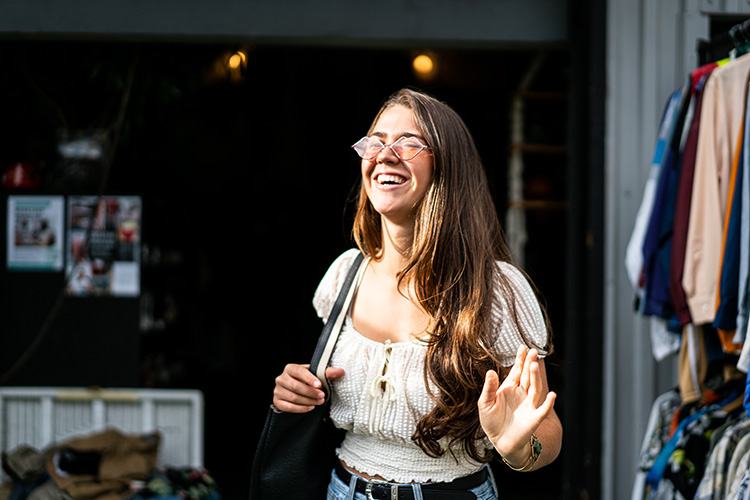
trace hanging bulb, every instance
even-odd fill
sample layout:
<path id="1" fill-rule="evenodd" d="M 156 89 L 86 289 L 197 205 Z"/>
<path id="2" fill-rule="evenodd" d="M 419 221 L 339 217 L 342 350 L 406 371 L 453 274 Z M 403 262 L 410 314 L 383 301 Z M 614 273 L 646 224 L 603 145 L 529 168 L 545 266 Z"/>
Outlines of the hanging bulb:
<path id="1" fill-rule="evenodd" d="M 436 57 L 432 52 L 427 51 L 417 54 L 412 60 L 412 67 L 417 78 L 428 80 L 433 78 L 436 76 L 438 69 L 438 62 Z"/>
<path id="2" fill-rule="evenodd" d="M 242 51 L 237 51 L 230 56 L 227 62 L 228 67 L 232 70 L 237 70 L 244 66 L 246 61 L 246 54 Z"/>
<path id="3" fill-rule="evenodd" d="M 247 57 L 244 51 L 238 50 L 230 55 L 226 60 L 226 64 L 229 75 L 230 81 L 238 83 L 243 81 L 246 67 L 246 61 Z"/>
<path id="4" fill-rule="evenodd" d="M 426 75 L 432 72 L 434 68 L 434 63 L 431 57 L 425 54 L 420 54 L 414 58 L 413 63 L 413 67 L 417 73 L 421 74 Z"/>

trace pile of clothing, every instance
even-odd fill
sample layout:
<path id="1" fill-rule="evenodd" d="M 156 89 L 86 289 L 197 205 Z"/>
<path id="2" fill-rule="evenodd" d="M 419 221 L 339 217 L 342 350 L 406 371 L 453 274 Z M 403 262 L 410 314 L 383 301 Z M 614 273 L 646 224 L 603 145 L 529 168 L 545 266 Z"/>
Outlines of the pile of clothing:
<path id="1" fill-rule="evenodd" d="M 22 446 L 2 454 L 2 468 L 12 482 L 0 490 L 0 500 L 143 500 L 147 499 L 202 500 L 220 500 L 221 496 L 213 479 L 205 469 L 186 467 L 181 468 L 157 467 L 158 450 L 161 438 L 158 433 L 139 435 L 126 435 L 113 428 L 101 432 L 56 444 L 45 450 L 38 450 L 29 446 Z"/>
<path id="2" fill-rule="evenodd" d="M 655 401 L 650 414 L 648 428 L 642 444 L 638 470 L 631 500 L 749 500 L 750 493 L 750 419 L 742 403 L 744 398 L 742 381 L 734 381 L 704 392 L 704 396 L 700 402 L 683 404 L 679 391 L 675 388 L 660 395 Z"/>

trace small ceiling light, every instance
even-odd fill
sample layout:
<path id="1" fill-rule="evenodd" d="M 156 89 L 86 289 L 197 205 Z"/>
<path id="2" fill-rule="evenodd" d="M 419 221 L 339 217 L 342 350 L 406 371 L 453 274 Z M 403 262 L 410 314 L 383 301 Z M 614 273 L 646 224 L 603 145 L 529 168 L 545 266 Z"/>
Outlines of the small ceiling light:
<path id="1" fill-rule="evenodd" d="M 428 55 L 424 54 L 420 54 L 414 58 L 413 63 L 413 67 L 416 72 L 420 75 L 425 76 L 429 76 L 434 72 L 435 68 L 434 62 L 432 58 Z"/>
<path id="2" fill-rule="evenodd" d="M 237 51 L 230 56 L 227 63 L 230 69 L 235 70 L 241 68 L 245 63 L 246 59 L 246 55 L 241 51 Z"/>

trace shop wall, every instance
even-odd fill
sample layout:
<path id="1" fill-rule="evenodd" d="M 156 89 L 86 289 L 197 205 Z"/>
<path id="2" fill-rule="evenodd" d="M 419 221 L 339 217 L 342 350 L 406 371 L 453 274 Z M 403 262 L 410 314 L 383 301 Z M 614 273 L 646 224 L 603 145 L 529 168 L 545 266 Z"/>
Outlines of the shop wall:
<path id="1" fill-rule="evenodd" d="M 656 130 L 665 99 L 679 84 L 688 70 L 679 22 L 683 14 L 681 1 L 616 1 L 608 1 L 607 24 L 607 56 L 606 60 L 608 92 L 606 122 L 605 162 L 606 244 L 605 259 L 604 387 L 602 473 L 602 497 L 616 500 L 630 498 L 637 459 L 651 403 L 655 396 L 676 383 L 676 369 L 671 359 L 657 364 L 652 355 L 647 321 L 635 314 L 633 308 L 634 292 L 625 274 L 624 257 L 649 169 L 655 141 Z"/>

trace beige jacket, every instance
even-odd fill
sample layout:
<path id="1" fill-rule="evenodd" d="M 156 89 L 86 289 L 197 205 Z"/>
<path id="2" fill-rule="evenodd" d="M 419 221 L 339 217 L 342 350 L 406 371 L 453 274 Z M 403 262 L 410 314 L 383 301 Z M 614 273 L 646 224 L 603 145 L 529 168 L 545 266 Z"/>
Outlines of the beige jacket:
<path id="1" fill-rule="evenodd" d="M 746 54 L 716 68 L 707 80 L 704 92 L 696 156 L 695 173 L 686 246 L 684 274 L 682 282 L 693 322 L 698 325 L 713 322 L 716 310 L 716 287 L 721 261 L 723 225 L 726 210 L 731 167 L 745 110 L 744 105 L 748 74 L 750 70 L 750 54 Z"/>

